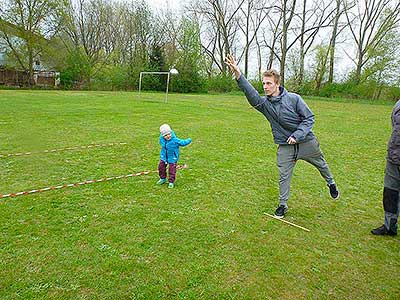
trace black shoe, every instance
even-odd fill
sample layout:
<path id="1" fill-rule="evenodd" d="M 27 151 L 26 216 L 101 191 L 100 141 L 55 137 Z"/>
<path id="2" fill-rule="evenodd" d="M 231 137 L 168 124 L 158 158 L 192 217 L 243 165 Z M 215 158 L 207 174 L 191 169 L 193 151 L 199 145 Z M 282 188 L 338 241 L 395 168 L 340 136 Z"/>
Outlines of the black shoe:
<path id="1" fill-rule="evenodd" d="M 388 230 L 384 225 L 381 226 L 375 229 L 371 230 L 371 233 L 374 235 L 382 235 L 397 236 L 397 231 Z"/>
<path id="2" fill-rule="evenodd" d="M 288 209 L 289 208 L 283 205 L 279 205 L 274 214 L 275 217 L 280 219 L 283 218 L 286 213 Z"/>
<path id="3" fill-rule="evenodd" d="M 334 199 L 338 199 L 340 194 L 339 193 L 339 192 L 335 183 L 331 184 L 328 184 L 329 189 L 331 197 Z"/>

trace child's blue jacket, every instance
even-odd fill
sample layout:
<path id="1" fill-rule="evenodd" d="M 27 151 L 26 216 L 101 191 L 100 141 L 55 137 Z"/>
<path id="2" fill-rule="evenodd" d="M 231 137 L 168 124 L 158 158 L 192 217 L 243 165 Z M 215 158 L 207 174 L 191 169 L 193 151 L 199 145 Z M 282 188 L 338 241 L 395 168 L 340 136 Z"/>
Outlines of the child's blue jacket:
<path id="1" fill-rule="evenodd" d="M 160 134 L 159 142 L 161 146 L 160 157 L 160 159 L 167 163 L 176 163 L 179 159 L 180 152 L 179 147 L 181 146 L 185 146 L 191 143 L 192 142 L 191 138 L 185 139 L 184 140 L 177 138 L 173 130 L 171 133 L 171 139 L 167 140 Z"/>

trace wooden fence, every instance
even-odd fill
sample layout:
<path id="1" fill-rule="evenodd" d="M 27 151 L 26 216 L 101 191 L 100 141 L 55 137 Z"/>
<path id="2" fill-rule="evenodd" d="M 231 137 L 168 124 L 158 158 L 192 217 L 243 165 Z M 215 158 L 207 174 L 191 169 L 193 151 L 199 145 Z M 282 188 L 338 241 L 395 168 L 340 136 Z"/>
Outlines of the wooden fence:
<path id="1" fill-rule="evenodd" d="M 24 71 L 13 70 L 5 69 L 0 69 L 0 85 L 19 87 L 30 86 L 29 81 L 30 81 L 28 72 Z M 51 71 L 35 71 L 33 76 L 33 80 L 32 84 L 38 86 L 50 86 L 57 87 L 59 84 L 59 72 Z"/>

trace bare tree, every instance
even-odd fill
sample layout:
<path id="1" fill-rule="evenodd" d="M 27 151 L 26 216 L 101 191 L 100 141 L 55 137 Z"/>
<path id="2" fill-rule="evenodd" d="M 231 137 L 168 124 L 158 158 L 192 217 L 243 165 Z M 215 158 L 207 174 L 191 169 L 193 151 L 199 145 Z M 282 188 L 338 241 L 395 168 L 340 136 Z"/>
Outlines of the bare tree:
<path id="1" fill-rule="evenodd" d="M 288 39 L 289 29 L 292 21 L 295 14 L 296 2 L 298 0 L 281 0 L 281 5 L 279 8 L 282 18 L 282 25 L 281 32 L 282 30 L 281 49 L 280 71 L 281 79 L 281 84 L 284 85 L 285 79 L 285 69 L 286 61 L 288 50 Z"/>
<path id="2" fill-rule="evenodd" d="M 184 17 L 182 18 L 177 17 L 171 10 L 167 10 L 157 18 L 161 21 L 159 22 L 160 34 L 163 38 L 164 49 L 168 65 L 173 65 L 178 55 L 178 48 L 185 48 L 181 44 L 180 33 L 181 35 L 180 21 L 187 18 Z M 193 22 L 197 22 L 194 19 Z"/>
<path id="3" fill-rule="evenodd" d="M 336 43 L 338 35 L 345 27 L 346 26 L 340 26 L 339 28 L 339 21 L 344 11 L 342 5 L 343 4 L 343 0 L 336 0 L 336 5 L 335 14 L 332 26 L 332 30 L 329 47 L 329 68 L 328 83 L 332 83 L 334 78 L 334 67 L 335 57 Z"/>
<path id="4" fill-rule="evenodd" d="M 273 16 L 268 15 L 268 24 L 270 25 L 263 30 L 263 42 L 264 46 L 268 49 L 269 53 L 267 63 L 267 69 L 271 69 L 276 58 L 281 63 L 280 53 L 280 49 L 276 46 L 279 44 L 282 37 L 282 32 L 280 28 L 282 20 L 282 14 L 277 14 L 279 18 L 272 18 L 277 15 L 273 14 Z"/>
<path id="5" fill-rule="evenodd" d="M 333 21 L 332 24 L 332 31 L 330 37 L 329 44 L 326 46 L 322 44 L 317 45 L 315 48 L 316 55 L 315 56 L 315 60 L 313 68 L 315 88 L 318 90 L 320 89 L 323 83 L 324 78 L 326 77 L 326 73 L 328 73 L 328 78 L 327 82 L 332 84 L 333 80 L 333 76 L 335 55 L 336 46 L 337 42 L 337 38 L 346 27 L 346 23 L 340 24 L 339 21 L 344 11 L 342 7 L 343 0 L 336 0 L 336 3 Z"/>
<path id="6" fill-rule="evenodd" d="M 249 53 L 252 43 L 253 43 L 264 20 L 267 16 L 270 9 L 270 7 L 266 7 L 266 1 L 264 0 L 259 1 L 253 0 L 246 0 L 243 4 L 240 9 L 241 15 L 244 17 L 239 19 L 239 27 L 244 36 L 245 41 L 243 50 L 241 54 L 238 58 L 238 61 L 242 61 L 244 55 L 244 74 L 246 78 L 248 76 L 249 62 Z"/>
<path id="7" fill-rule="evenodd" d="M 334 14 L 334 10 L 330 8 L 330 2 L 326 7 L 324 1 L 314 1 L 310 7 L 308 7 L 308 0 L 302 0 L 302 11 L 299 16 L 300 24 L 300 30 L 293 30 L 296 35 L 292 43 L 287 47 L 287 51 L 296 44 L 297 41 L 299 41 L 299 71 L 297 81 L 298 85 L 302 85 L 304 78 L 304 67 L 305 57 L 307 53 L 313 44 L 316 37 L 318 33 L 322 28 L 327 27 L 331 25 L 332 17 Z"/>
<path id="8" fill-rule="evenodd" d="M 202 46 L 206 54 L 210 57 L 221 73 L 225 75 L 227 72 L 227 68 L 224 62 L 225 55 L 233 51 L 239 22 L 238 19 L 238 13 L 245 0 L 239 0 L 239 3 L 234 3 L 229 0 L 200 0 L 188 6 L 188 11 L 195 15 L 195 18 L 199 20 L 202 25 Z"/>
<path id="9" fill-rule="evenodd" d="M 301 7 L 296 0 L 282 0 L 276 3 L 274 10 L 275 14 L 268 15 L 268 26 L 264 33 L 264 44 L 269 49 L 268 68 L 272 67 L 274 60 L 278 60 L 280 64 L 280 69 L 282 84 L 285 82 L 285 75 L 287 67 L 287 58 L 290 51 L 298 44 L 298 51 L 294 56 L 297 67 L 295 67 L 297 83 L 301 85 L 304 79 L 305 57 L 314 44 L 321 29 L 331 26 L 335 14 L 335 10 L 330 3 L 325 4 L 325 1 L 319 0 L 312 2 L 308 0 L 301 0 Z M 278 50 L 277 43 L 279 43 L 279 48 Z M 301 11 L 297 11 L 300 7 Z"/>
<path id="10" fill-rule="evenodd" d="M 257 56 L 257 70 L 258 80 L 260 81 L 262 80 L 261 76 L 262 70 L 262 57 L 261 44 L 259 40 L 258 35 L 255 35 L 255 40 Z"/>
<path id="11" fill-rule="evenodd" d="M 355 83 L 360 83 L 360 78 L 363 68 L 369 60 L 368 51 L 372 50 L 378 47 L 384 38 L 386 34 L 399 25 L 400 17 L 400 1 L 384 0 L 356 0 L 355 12 L 350 2 L 346 0 L 345 5 L 346 8 L 345 12 L 349 28 L 352 36 L 356 44 L 357 57 L 353 60 L 356 66 L 354 77 Z"/>

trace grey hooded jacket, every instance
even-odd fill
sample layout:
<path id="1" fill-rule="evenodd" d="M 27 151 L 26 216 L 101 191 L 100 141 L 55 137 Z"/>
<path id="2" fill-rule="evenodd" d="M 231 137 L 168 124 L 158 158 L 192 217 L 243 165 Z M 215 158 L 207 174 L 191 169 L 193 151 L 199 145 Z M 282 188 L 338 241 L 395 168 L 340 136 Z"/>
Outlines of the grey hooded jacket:
<path id="1" fill-rule="evenodd" d="M 316 138 L 312 131 L 312 128 L 315 122 L 314 115 L 302 98 L 298 94 L 288 92 L 282 87 L 280 87 L 280 95 L 275 97 L 260 96 L 258 92 L 247 80 L 242 74 L 237 81 L 239 86 L 245 94 L 247 99 L 251 105 L 263 114 L 267 118 L 270 123 L 275 144 L 287 144 L 287 140 L 291 135 L 298 143 L 302 143 Z"/>
<path id="2" fill-rule="evenodd" d="M 387 160 L 392 163 L 396 165 L 400 165 L 400 100 L 398 101 L 397 101 L 393 109 L 391 117 L 392 121 L 392 133 L 388 144 L 387 151 Z"/>

